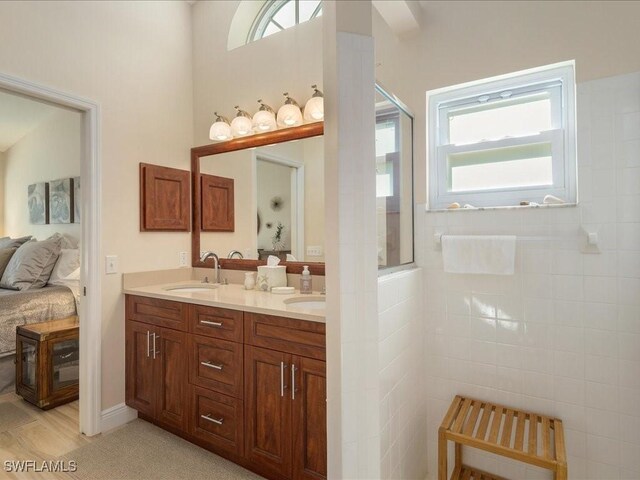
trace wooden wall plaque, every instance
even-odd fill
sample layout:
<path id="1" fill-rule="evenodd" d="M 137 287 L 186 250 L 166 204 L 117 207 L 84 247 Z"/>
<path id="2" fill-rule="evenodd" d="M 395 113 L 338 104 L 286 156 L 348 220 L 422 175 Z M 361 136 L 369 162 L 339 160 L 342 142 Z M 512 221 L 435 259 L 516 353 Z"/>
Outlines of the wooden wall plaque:
<path id="1" fill-rule="evenodd" d="M 191 203 L 190 186 L 190 172 L 177 169 L 148 164 L 140 163 L 140 231 L 190 231 L 190 207 Z"/>
<path id="2" fill-rule="evenodd" d="M 201 226 L 202 231 L 213 232 L 233 232 L 235 228 L 234 203 L 234 179 L 210 175 L 200 174 L 201 188 L 201 197 L 200 201 L 201 209 Z"/>

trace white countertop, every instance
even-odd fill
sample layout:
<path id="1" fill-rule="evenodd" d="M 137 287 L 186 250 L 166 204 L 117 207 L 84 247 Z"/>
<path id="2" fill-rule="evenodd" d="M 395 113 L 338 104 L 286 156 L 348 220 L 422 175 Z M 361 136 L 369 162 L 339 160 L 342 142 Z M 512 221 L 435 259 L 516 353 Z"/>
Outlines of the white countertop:
<path id="1" fill-rule="evenodd" d="M 169 288 L 189 285 L 194 287 L 198 282 L 188 281 L 128 288 L 123 289 L 123 293 L 128 294 L 207 306 L 218 307 L 255 313 L 280 316 L 297 319 L 320 322 L 325 323 L 324 311 L 305 307 L 303 303 L 297 303 L 293 306 L 284 302 L 289 299 L 304 297 L 310 300 L 314 298 L 321 299 L 325 297 L 315 292 L 311 295 L 301 295 L 298 290 L 293 294 L 285 295 L 253 290 L 245 290 L 244 286 L 237 284 L 219 285 L 214 289 L 201 292 L 181 292 L 168 290 Z"/>

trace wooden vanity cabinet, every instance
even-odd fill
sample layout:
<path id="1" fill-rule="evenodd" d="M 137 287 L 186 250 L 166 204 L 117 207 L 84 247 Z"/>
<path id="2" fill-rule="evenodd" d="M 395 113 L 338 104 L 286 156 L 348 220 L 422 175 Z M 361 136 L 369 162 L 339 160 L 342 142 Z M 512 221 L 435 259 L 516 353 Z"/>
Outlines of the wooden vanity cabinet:
<path id="1" fill-rule="evenodd" d="M 327 476 L 326 391 L 325 335 L 325 324 L 299 321 L 285 318 L 246 313 L 245 318 L 245 455 L 250 462 L 266 467 L 287 478 L 300 479 L 323 479 Z"/>
<path id="2" fill-rule="evenodd" d="M 141 417 L 260 474 L 273 480 L 326 479 L 326 405 L 325 324 L 128 295 L 126 303 L 126 404 L 138 410 Z"/>
<path id="3" fill-rule="evenodd" d="M 186 386 L 183 381 L 187 374 L 186 352 L 187 354 L 186 333 L 133 321 L 128 321 L 126 327 L 126 403 L 130 406 L 162 423 L 178 429 L 186 429 L 188 408 L 184 401 Z"/>

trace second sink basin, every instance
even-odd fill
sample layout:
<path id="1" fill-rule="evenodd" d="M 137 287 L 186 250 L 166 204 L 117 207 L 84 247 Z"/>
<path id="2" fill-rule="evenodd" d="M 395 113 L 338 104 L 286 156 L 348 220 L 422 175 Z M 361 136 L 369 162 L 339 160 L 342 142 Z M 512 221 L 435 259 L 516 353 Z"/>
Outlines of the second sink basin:
<path id="1" fill-rule="evenodd" d="M 326 306 L 326 297 L 322 296 L 299 296 L 284 300 L 284 302 L 290 310 L 305 311 L 324 311 Z"/>
<path id="2" fill-rule="evenodd" d="M 194 284 L 190 285 L 179 285 L 165 288 L 165 290 L 177 293 L 191 293 L 204 292 L 216 289 L 218 286 L 214 284 Z"/>

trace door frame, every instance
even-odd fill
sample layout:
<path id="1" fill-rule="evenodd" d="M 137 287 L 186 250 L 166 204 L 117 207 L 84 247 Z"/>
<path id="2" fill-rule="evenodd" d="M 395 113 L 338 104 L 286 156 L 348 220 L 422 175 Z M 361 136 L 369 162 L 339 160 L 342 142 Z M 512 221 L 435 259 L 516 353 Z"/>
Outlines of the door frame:
<path id="1" fill-rule="evenodd" d="M 257 171 L 257 163 L 259 160 L 291 168 L 290 177 L 290 183 L 291 187 L 290 191 L 291 199 L 296 201 L 292 202 L 291 216 L 292 220 L 291 239 L 292 254 L 297 257 L 297 261 L 304 261 L 306 253 L 304 248 L 305 244 L 304 238 L 305 220 L 305 167 L 304 163 L 269 153 L 259 152 L 253 149 L 253 169 L 256 187 L 253 194 L 254 196 L 253 200 L 254 210 L 257 211 L 257 184 L 258 180 Z"/>
<path id="2" fill-rule="evenodd" d="M 80 338 L 79 415 L 80 432 L 88 436 L 97 435 L 101 430 L 101 328 L 102 318 L 100 253 L 101 249 L 101 168 L 100 145 L 100 107 L 96 102 L 20 78 L 0 73 L 0 88 L 16 93 L 80 111 L 83 118 L 83 154 L 81 162 L 81 181 L 82 241 L 81 284 L 83 291 L 80 307 Z"/>

